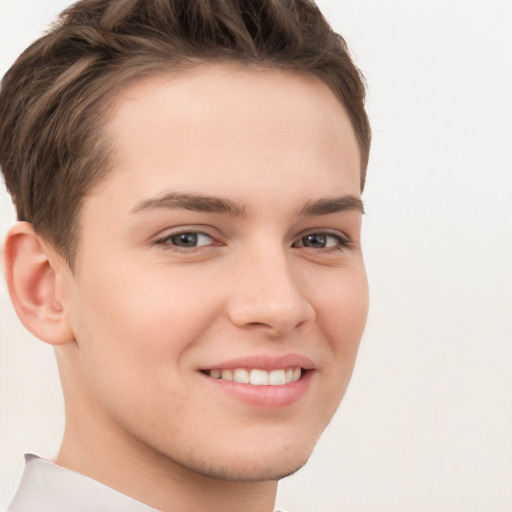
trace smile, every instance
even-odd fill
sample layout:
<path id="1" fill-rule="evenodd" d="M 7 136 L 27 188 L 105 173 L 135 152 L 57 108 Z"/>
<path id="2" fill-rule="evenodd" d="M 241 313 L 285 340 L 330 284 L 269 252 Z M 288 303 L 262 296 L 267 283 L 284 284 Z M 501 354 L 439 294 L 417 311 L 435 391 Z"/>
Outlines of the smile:
<path id="1" fill-rule="evenodd" d="M 267 371 L 262 369 L 248 369 L 244 368 L 228 369 L 214 369 L 206 371 L 206 374 L 215 379 L 235 382 L 243 384 L 250 384 L 256 386 L 281 386 L 295 382 L 301 378 L 302 370 L 299 366 L 285 369 L 276 369 L 271 371 Z"/>

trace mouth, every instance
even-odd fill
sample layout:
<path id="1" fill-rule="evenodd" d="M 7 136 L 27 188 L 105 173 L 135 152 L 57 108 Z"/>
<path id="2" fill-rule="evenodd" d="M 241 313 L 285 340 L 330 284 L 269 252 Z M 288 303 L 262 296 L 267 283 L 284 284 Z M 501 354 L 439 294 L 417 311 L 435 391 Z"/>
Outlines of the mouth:
<path id="1" fill-rule="evenodd" d="M 198 370 L 211 390 L 232 399 L 236 402 L 255 407 L 259 410 L 271 410 L 286 408 L 302 401 L 315 380 L 317 366 L 314 361 L 302 354 L 289 353 L 279 355 L 263 354 L 237 358 L 213 363 L 210 367 L 206 366 Z"/>
<path id="2" fill-rule="evenodd" d="M 287 367 L 289 368 L 276 369 L 269 371 L 263 369 L 255 368 L 213 369 L 207 370 L 203 370 L 202 373 L 214 379 L 243 384 L 249 384 L 255 386 L 283 386 L 294 383 L 300 380 L 304 370 L 300 367 Z"/>

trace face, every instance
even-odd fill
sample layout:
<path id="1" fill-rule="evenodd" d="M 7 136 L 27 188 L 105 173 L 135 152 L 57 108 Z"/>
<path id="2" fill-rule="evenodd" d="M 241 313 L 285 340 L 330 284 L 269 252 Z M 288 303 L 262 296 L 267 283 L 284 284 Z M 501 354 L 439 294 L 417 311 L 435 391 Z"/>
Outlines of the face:
<path id="1" fill-rule="evenodd" d="M 354 133 L 343 107 L 327 87 L 315 79 L 268 70 L 213 64 L 176 77 L 146 80 L 121 94 L 107 129 L 116 149 L 114 170 L 86 199 L 81 213 L 79 251 L 75 275 L 67 277 L 69 322 L 77 340 L 67 355 L 74 381 L 67 385 L 67 405 L 76 422 L 84 422 L 107 434 L 94 441 L 113 451 L 107 433 L 122 433 L 121 449 L 141 458 L 162 458 L 194 472 L 225 479 L 252 481 L 277 479 L 301 467 L 338 406 L 349 381 L 366 318 L 368 293 L 360 242 L 361 215 L 359 150 Z"/>

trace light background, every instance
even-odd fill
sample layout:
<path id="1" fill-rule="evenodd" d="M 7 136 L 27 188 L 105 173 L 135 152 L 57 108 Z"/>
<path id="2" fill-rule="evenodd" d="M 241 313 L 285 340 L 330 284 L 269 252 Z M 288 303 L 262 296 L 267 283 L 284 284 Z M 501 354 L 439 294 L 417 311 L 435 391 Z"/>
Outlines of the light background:
<path id="1" fill-rule="evenodd" d="M 318 2 L 335 28 L 345 36 L 360 67 L 364 70 L 370 89 L 368 107 L 375 135 L 365 199 L 367 211 L 364 236 L 367 265 L 372 290 L 370 318 L 353 379 L 341 408 L 305 469 L 282 483 L 277 503 L 294 512 L 512 512 L 512 0 L 323 0 Z M 23 466 L 22 453 L 29 450 L 50 458 L 57 452 L 63 428 L 63 406 L 52 350 L 26 333 L 14 315 L 3 282 L 0 286 L 0 510 L 5 509 L 17 485 Z M 0 0 L 0 74 L 4 73 L 13 60 L 69 1 L 59 0 Z M 0 194 L 0 236 L 14 218 L 10 202 L 2 187 Z"/>

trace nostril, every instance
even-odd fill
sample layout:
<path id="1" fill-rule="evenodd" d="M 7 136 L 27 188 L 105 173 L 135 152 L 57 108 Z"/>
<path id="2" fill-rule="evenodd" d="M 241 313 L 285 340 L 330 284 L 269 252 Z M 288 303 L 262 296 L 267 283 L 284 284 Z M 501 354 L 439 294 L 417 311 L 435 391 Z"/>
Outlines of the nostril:
<path id="1" fill-rule="evenodd" d="M 251 322 L 247 324 L 250 327 L 267 327 L 271 328 L 271 325 L 263 322 Z"/>

